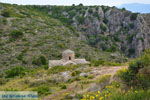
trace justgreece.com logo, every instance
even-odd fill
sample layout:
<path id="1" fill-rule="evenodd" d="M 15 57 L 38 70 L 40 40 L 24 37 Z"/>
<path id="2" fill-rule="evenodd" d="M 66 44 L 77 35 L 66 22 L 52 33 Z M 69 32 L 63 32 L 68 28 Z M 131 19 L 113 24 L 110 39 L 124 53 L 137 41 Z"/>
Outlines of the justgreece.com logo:
<path id="1" fill-rule="evenodd" d="M 17 100 L 15 99 L 20 100 L 38 100 L 38 93 L 34 91 L 0 91 L 0 100 L 9 100 L 7 99 L 12 100 Z"/>

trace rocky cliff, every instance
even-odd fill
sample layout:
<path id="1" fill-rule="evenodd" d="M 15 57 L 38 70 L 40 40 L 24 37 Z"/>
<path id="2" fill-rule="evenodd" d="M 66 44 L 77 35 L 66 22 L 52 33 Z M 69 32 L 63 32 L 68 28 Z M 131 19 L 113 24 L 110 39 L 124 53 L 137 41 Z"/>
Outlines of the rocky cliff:
<path id="1" fill-rule="evenodd" d="M 83 32 L 84 34 L 82 39 L 86 39 L 91 46 L 101 49 L 101 50 L 113 52 L 118 50 L 125 53 L 127 56 L 132 57 L 136 57 L 140 55 L 144 50 L 150 47 L 150 31 L 149 26 L 150 22 L 149 18 L 149 14 L 142 15 L 144 14 L 133 13 L 128 11 L 124 9 L 118 9 L 114 7 L 100 6 L 89 6 L 89 7 L 81 5 L 77 5 L 79 6 L 66 7 L 62 7 L 60 10 L 60 7 L 47 7 L 47 11 L 48 10 L 50 15 L 56 18 L 63 20 L 65 18 L 69 19 L 70 20 L 66 23 L 70 23 L 73 26 L 79 31 Z"/>

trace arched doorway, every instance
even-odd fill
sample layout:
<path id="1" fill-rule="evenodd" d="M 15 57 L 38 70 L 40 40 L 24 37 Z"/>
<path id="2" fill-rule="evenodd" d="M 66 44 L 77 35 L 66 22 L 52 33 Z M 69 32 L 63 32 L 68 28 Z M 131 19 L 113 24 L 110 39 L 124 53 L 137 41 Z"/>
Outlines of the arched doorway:
<path id="1" fill-rule="evenodd" d="M 71 60 L 71 57 L 69 55 L 69 60 Z"/>

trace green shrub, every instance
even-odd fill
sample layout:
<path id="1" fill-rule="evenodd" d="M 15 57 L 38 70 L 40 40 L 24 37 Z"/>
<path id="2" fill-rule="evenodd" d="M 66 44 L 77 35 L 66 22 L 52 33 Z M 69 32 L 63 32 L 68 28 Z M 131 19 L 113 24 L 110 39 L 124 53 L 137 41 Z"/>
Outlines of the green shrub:
<path id="1" fill-rule="evenodd" d="M 58 18 L 61 20 L 59 21 L 61 21 L 65 24 L 66 23 L 70 25 L 73 21 L 70 19 L 63 17 Z"/>
<path id="2" fill-rule="evenodd" d="M 67 86 L 63 84 L 62 86 L 61 84 L 61 89 L 67 89 Z"/>
<path id="3" fill-rule="evenodd" d="M 5 78 L 4 78 L 0 78 L 0 85 L 6 84 L 5 83 L 9 80 Z"/>
<path id="4" fill-rule="evenodd" d="M 76 94 L 75 97 L 76 99 L 81 100 L 83 98 L 82 94 Z"/>
<path id="5" fill-rule="evenodd" d="M 23 53 L 21 53 L 16 57 L 17 59 L 22 61 L 23 59 Z"/>
<path id="6" fill-rule="evenodd" d="M 150 65 L 149 67 L 150 63 L 150 49 L 146 50 L 145 50 L 143 54 L 143 57 L 142 55 L 140 59 L 144 67 L 148 67 L 149 69 Z"/>
<path id="7" fill-rule="evenodd" d="M 129 26 L 132 30 L 134 27 L 134 23 L 130 23 Z"/>
<path id="8" fill-rule="evenodd" d="M 96 12 L 94 12 L 93 16 L 97 17 L 99 20 L 99 14 Z"/>
<path id="9" fill-rule="evenodd" d="M 113 52 L 117 51 L 117 47 L 114 45 L 113 45 L 105 51 L 109 52 Z"/>
<path id="10" fill-rule="evenodd" d="M 95 61 L 91 61 L 91 65 L 94 66 L 98 66 L 102 65 L 102 66 L 106 65 L 111 66 L 120 66 L 122 64 L 120 63 L 114 62 L 102 60 L 95 60 L 97 61 L 93 60 Z"/>
<path id="11" fill-rule="evenodd" d="M 33 91 L 37 91 L 40 96 L 45 96 L 49 94 L 51 94 L 51 90 L 49 86 L 43 85 L 38 87 L 34 89 L 33 90 Z"/>
<path id="12" fill-rule="evenodd" d="M 83 77 L 78 76 L 73 78 L 72 78 L 67 81 L 69 83 L 73 83 L 71 82 L 83 80 Z"/>
<path id="13" fill-rule="evenodd" d="M 68 13 L 71 18 L 75 16 L 76 15 L 76 11 L 74 10 L 69 11 Z"/>
<path id="14" fill-rule="evenodd" d="M 105 17 L 103 21 L 106 25 L 108 23 L 108 19 Z"/>
<path id="15" fill-rule="evenodd" d="M 83 6 L 83 4 L 81 3 L 77 6 Z"/>
<path id="16" fill-rule="evenodd" d="M 96 60 L 98 61 L 93 61 L 90 63 L 94 66 L 104 65 L 105 61 L 103 60 Z"/>
<path id="17" fill-rule="evenodd" d="M 82 16 L 77 16 L 76 18 L 80 24 L 83 24 L 84 22 L 84 17 Z"/>
<path id="18" fill-rule="evenodd" d="M 131 20 L 136 20 L 138 15 L 138 13 L 132 13 L 132 15 L 130 17 Z"/>
<path id="19" fill-rule="evenodd" d="M 11 38 L 15 39 L 19 38 L 23 36 L 23 32 L 22 32 L 18 30 L 15 30 L 10 33 Z"/>
<path id="20" fill-rule="evenodd" d="M 67 69 L 66 66 L 56 66 L 51 68 L 48 70 L 49 75 L 50 74 L 55 74 L 59 72 L 65 71 Z"/>
<path id="21" fill-rule="evenodd" d="M 133 48 L 131 48 L 127 51 L 129 52 L 128 56 L 134 55 L 135 53 L 135 49 Z"/>
<path id="22" fill-rule="evenodd" d="M 94 75 L 88 75 L 87 78 L 89 79 L 93 79 L 94 77 Z"/>
<path id="23" fill-rule="evenodd" d="M 111 8 L 107 6 L 102 6 L 103 11 L 106 12 Z"/>
<path id="24" fill-rule="evenodd" d="M 139 86 L 140 84 L 140 88 L 142 85 L 142 88 L 146 88 L 147 90 L 147 87 L 150 87 L 150 77 L 147 75 L 150 75 L 150 67 L 148 68 L 142 68 L 138 74 L 136 75 L 137 79 L 140 83 Z"/>
<path id="25" fill-rule="evenodd" d="M 81 66 L 79 65 L 69 65 L 67 66 L 56 66 L 49 69 L 48 72 L 50 74 L 54 74 L 65 71 L 71 71 Z"/>
<path id="26" fill-rule="evenodd" d="M 111 75 L 105 75 L 98 77 L 96 81 L 98 83 L 102 83 L 108 81 L 110 79 Z"/>
<path id="27" fill-rule="evenodd" d="M 112 66 L 121 66 L 121 63 L 115 62 L 107 61 L 106 60 L 105 65 Z"/>
<path id="28" fill-rule="evenodd" d="M 121 69 L 123 70 L 119 70 L 117 73 L 117 74 L 121 79 L 125 81 L 127 85 L 132 86 L 133 85 L 133 81 L 132 81 L 135 76 L 132 72 L 126 69 Z"/>
<path id="29" fill-rule="evenodd" d="M 91 14 L 94 12 L 92 11 L 94 10 L 90 9 L 87 11 Z"/>
<path id="30" fill-rule="evenodd" d="M 101 30 L 105 32 L 107 29 L 106 25 L 102 24 L 100 26 Z"/>
<path id="31" fill-rule="evenodd" d="M 7 25 L 7 19 L 5 18 L 1 18 L 0 20 L 0 24 L 1 23 L 5 25 Z M 4 31 L 0 30 L 0 34 L 1 33 Z"/>
<path id="32" fill-rule="evenodd" d="M 73 71 L 71 75 L 74 76 L 78 75 L 82 72 L 80 71 Z"/>
<path id="33" fill-rule="evenodd" d="M 26 75 L 24 74 L 28 71 L 23 67 L 21 66 L 18 66 L 14 67 L 10 69 L 5 71 L 6 77 L 7 78 L 12 78 L 16 76 L 21 76 Z"/>
<path id="34" fill-rule="evenodd" d="M 114 35 L 113 37 L 116 42 L 120 42 L 121 41 L 118 35 Z"/>
<path id="35" fill-rule="evenodd" d="M 46 65 L 41 66 L 46 70 L 49 68 L 49 67 L 50 66 Z"/>
<path id="36" fill-rule="evenodd" d="M 124 8 L 120 9 L 123 11 L 126 11 L 126 9 Z"/>
<path id="37" fill-rule="evenodd" d="M 10 12 L 6 10 L 4 10 L 1 15 L 5 17 L 10 17 Z"/>
<path id="38" fill-rule="evenodd" d="M 120 73 L 120 76 L 128 85 L 137 87 L 141 87 L 146 89 L 150 87 L 150 80 L 149 76 L 150 72 L 150 50 L 146 50 L 140 58 L 136 59 L 136 60 L 131 62 L 129 65 L 128 71 L 127 69 L 125 72 Z"/>
<path id="39" fill-rule="evenodd" d="M 43 55 L 39 56 L 38 58 L 34 58 L 32 62 L 32 64 L 39 66 L 44 65 L 48 64 L 47 63 L 47 61 L 45 57 L 46 56 L 41 56 Z"/>

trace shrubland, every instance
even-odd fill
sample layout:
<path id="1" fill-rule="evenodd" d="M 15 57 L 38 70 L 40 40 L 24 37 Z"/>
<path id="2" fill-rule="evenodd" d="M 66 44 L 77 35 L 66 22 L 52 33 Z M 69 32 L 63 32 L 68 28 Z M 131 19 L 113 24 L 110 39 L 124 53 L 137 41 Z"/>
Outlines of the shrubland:
<path id="1" fill-rule="evenodd" d="M 76 5 L 68 6 L 47 6 L 25 5 L 27 6 L 19 5 L 13 5 L 0 3 L 0 75 L 0 91 L 37 91 L 41 99 L 47 96 L 51 96 L 51 94 L 60 93 L 58 97 L 64 98 L 64 100 L 73 98 L 87 100 L 89 99 L 94 100 L 148 100 L 150 97 L 150 76 L 150 50 L 146 50 L 142 55 L 142 52 L 145 48 L 139 44 L 143 43 L 145 47 L 148 47 L 149 43 L 144 41 L 148 41 L 149 32 L 145 34 L 149 28 L 147 19 L 150 15 L 143 15 L 136 13 L 132 13 L 123 9 L 118 9 L 114 7 L 100 6 L 83 6 L 82 4 L 75 6 Z M 79 65 L 57 66 L 48 69 L 48 60 L 53 59 L 61 59 L 61 52 L 66 49 L 71 49 L 75 51 L 77 58 L 85 58 L 92 63 L 88 65 Z M 103 67 L 110 68 L 115 66 L 115 68 L 126 65 L 124 63 L 131 59 L 127 57 L 136 57 L 141 56 L 130 63 L 128 69 L 126 68 L 119 71 L 114 75 L 118 79 L 113 79 L 112 75 L 103 75 L 99 74 Z M 142 29 L 142 33 L 138 31 Z M 143 25 L 143 30 L 140 25 Z M 144 26 L 142 22 L 146 23 Z M 107 74 L 111 73 L 110 70 Z M 64 93 L 60 92 L 64 90 Z"/>

